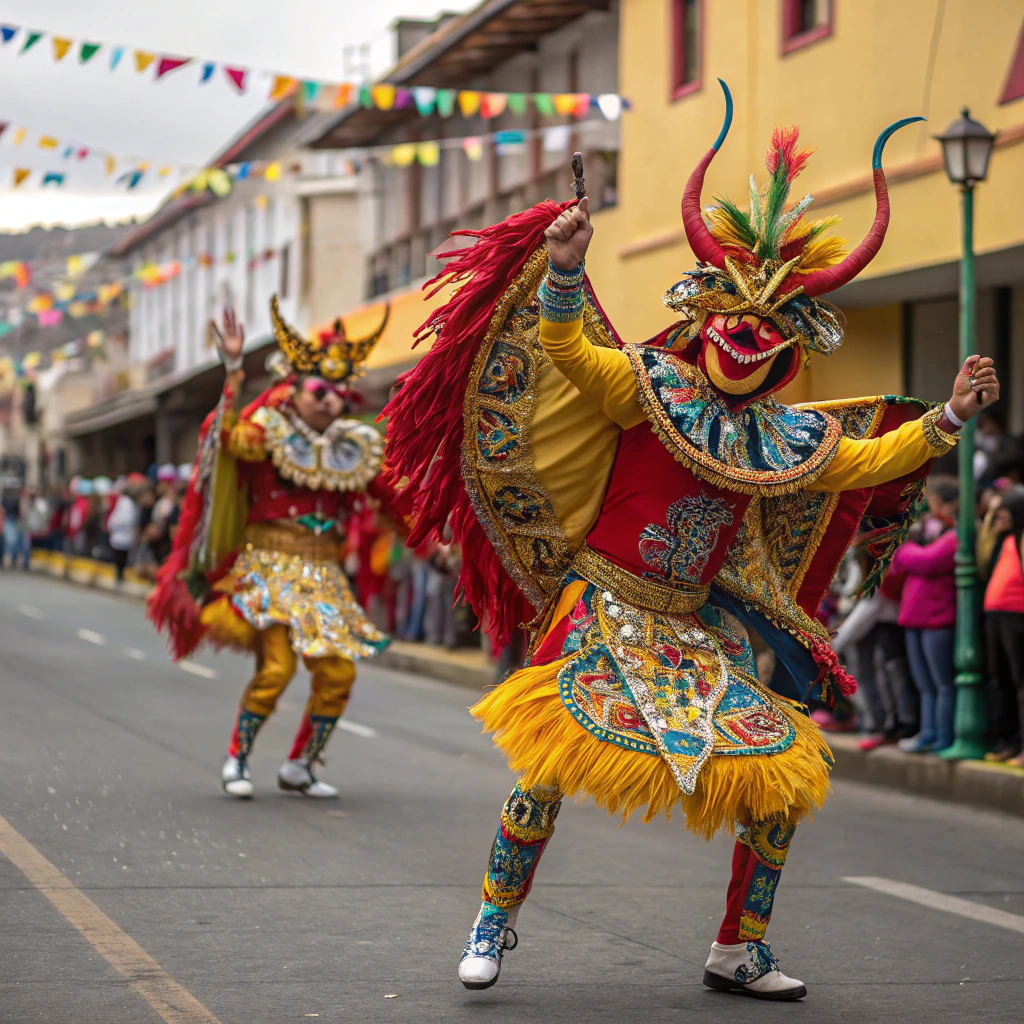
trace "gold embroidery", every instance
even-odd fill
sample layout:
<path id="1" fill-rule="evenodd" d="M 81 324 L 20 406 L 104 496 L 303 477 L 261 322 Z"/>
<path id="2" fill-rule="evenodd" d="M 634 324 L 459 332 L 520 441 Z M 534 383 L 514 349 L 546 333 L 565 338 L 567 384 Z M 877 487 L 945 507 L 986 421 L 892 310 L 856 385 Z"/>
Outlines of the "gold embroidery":
<path id="1" fill-rule="evenodd" d="M 944 413 L 944 406 L 937 405 L 924 414 L 921 418 L 922 431 L 925 439 L 937 457 L 944 455 L 954 448 L 960 436 L 959 432 L 952 434 L 946 433 L 937 426 Z"/>
<path id="2" fill-rule="evenodd" d="M 577 552 L 570 568 L 584 579 L 637 607 L 666 614 L 686 614 L 697 610 L 708 600 L 710 585 L 690 584 L 684 582 L 671 586 L 639 577 L 625 569 L 614 564 L 592 550 L 584 543 Z"/>
<path id="3" fill-rule="evenodd" d="M 279 410 L 265 406 L 253 413 L 252 422 L 263 428 L 266 449 L 281 476 L 299 485 L 313 490 L 344 491 L 363 490 L 379 473 L 383 459 L 384 441 L 373 427 L 355 420 L 337 420 L 322 434 L 318 434 L 296 417 L 291 417 Z"/>

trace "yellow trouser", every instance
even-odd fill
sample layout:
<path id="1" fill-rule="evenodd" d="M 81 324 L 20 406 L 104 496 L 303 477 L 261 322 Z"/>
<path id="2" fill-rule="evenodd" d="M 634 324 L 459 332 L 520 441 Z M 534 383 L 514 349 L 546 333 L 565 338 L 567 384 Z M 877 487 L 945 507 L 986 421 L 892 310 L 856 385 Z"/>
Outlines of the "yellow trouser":
<path id="1" fill-rule="evenodd" d="M 282 624 L 275 624 L 257 634 L 257 670 L 242 696 L 242 708 L 254 715 L 267 716 L 274 710 L 278 699 L 296 672 L 298 658 L 291 646 L 289 628 Z M 354 661 L 337 655 L 327 657 L 302 659 L 311 674 L 311 694 L 306 714 L 336 719 L 344 712 L 356 674 Z"/>

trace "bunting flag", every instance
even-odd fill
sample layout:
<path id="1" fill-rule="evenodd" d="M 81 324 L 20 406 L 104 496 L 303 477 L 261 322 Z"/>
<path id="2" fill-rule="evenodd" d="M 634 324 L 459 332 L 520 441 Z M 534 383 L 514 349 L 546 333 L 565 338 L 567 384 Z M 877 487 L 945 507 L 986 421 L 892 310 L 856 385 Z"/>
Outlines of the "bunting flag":
<path id="1" fill-rule="evenodd" d="M 247 71 L 243 68 L 233 68 L 224 66 L 225 76 L 227 77 L 241 94 L 245 91 L 245 79 Z"/>
<path id="2" fill-rule="evenodd" d="M 209 81 L 212 77 L 216 67 L 215 63 L 207 62 L 203 67 L 200 83 L 201 85 Z"/>
<path id="3" fill-rule="evenodd" d="M 53 37 L 52 42 L 55 61 L 59 62 L 64 59 L 71 47 L 73 40 L 61 37 Z"/>
<path id="4" fill-rule="evenodd" d="M 165 74 L 178 69 L 191 62 L 191 58 L 180 58 L 163 56 L 160 60 L 156 73 L 156 79 L 162 78 Z"/>
<path id="5" fill-rule="evenodd" d="M 17 33 L 18 28 L 10 26 L 0 26 L 0 37 L 2 37 L 2 43 L 5 44 L 9 43 Z"/>
<path id="6" fill-rule="evenodd" d="M 27 129 L 23 128 L 19 128 L 16 133 L 13 142 L 14 145 L 20 145 L 22 141 L 23 141 L 27 134 Z"/>
<path id="7" fill-rule="evenodd" d="M 110 61 L 110 70 L 114 71 L 120 62 L 124 52 L 124 48 L 119 46 L 113 49 Z"/>
<path id="8" fill-rule="evenodd" d="M 30 32 L 27 37 L 25 42 L 19 52 L 19 55 L 25 53 L 37 43 L 42 37 L 44 33 L 38 32 Z"/>
<path id="9" fill-rule="evenodd" d="M 8 126 L 9 122 L 0 122 L 0 137 Z"/>
<path id="10" fill-rule="evenodd" d="M 65 180 L 65 176 L 63 173 L 53 172 L 46 172 L 42 180 L 42 185 L 44 186 L 52 184 L 58 187 L 62 186 Z"/>
<path id="11" fill-rule="evenodd" d="M 60 142 L 54 137 L 44 135 L 40 137 L 38 142 L 39 148 L 48 149 L 56 149 Z"/>
<path id="12" fill-rule="evenodd" d="M 96 53 L 101 48 L 101 44 L 87 43 L 82 43 L 79 58 L 81 63 L 85 65 Z"/>
<path id="13" fill-rule="evenodd" d="M 27 168 L 15 168 L 14 172 L 13 183 L 14 187 L 16 188 L 22 184 L 31 174 L 31 170 Z"/>
<path id="14" fill-rule="evenodd" d="M 275 77 L 269 98 L 272 102 L 281 100 L 294 93 L 297 87 L 297 80 L 289 76 L 279 75 Z"/>
<path id="15" fill-rule="evenodd" d="M 470 117 L 476 114 L 480 107 L 482 98 L 480 92 L 469 90 L 464 90 L 458 93 L 458 100 L 460 111 L 464 117 Z"/>
<path id="16" fill-rule="evenodd" d="M 373 105 L 378 109 L 383 110 L 390 110 L 395 106 L 396 89 L 393 85 L 387 84 L 379 84 L 371 88 L 371 97 Z"/>
<path id="17" fill-rule="evenodd" d="M 151 65 L 156 58 L 156 54 L 154 53 L 137 50 L 134 52 L 135 64 L 137 73 L 142 73 Z"/>

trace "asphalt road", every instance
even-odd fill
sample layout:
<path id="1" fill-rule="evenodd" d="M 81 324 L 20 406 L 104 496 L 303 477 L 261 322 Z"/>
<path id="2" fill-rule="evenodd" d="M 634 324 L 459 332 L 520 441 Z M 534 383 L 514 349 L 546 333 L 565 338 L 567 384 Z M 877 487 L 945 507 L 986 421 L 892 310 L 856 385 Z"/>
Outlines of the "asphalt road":
<path id="1" fill-rule="evenodd" d="M 479 901 L 479 885 L 501 804 L 514 779 L 466 711 L 470 691 L 368 666 L 361 668 L 345 731 L 335 734 L 323 777 L 341 787 L 340 801 L 319 802 L 277 792 L 273 782 L 304 703 L 305 677 L 298 678 L 257 742 L 253 766 L 258 798 L 242 804 L 220 794 L 219 767 L 248 664 L 238 655 L 203 655 L 191 672 L 171 664 L 136 603 L 39 577 L 0 575 L 0 849 L 0 925 L 0 1023 L 157 1024 L 162 1018 L 141 992 L 170 991 L 163 1019 L 179 1024 L 277 1024 L 289 1021 L 529 1022 L 808 1021 L 1020 1022 L 1024 1017 L 1024 821 L 841 782 L 819 819 L 797 831 L 768 934 L 786 972 L 807 982 L 809 997 L 799 1004 L 768 1004 L 702 989 L 702 966 L 723 908 L 730 842 L 697 842 L 677 822 L 618 825 L 590 806 L 566 806 L 519 924 L 521 942 L 493 990 L 469 994 L 456 979 L 457 960 Z M 864 876 L 890 880 L 872 889 L 844 879 Z M 929 890 L 916 903 L 906 884 Z M 47 882 L 47 861 L 64 874 Z"/>

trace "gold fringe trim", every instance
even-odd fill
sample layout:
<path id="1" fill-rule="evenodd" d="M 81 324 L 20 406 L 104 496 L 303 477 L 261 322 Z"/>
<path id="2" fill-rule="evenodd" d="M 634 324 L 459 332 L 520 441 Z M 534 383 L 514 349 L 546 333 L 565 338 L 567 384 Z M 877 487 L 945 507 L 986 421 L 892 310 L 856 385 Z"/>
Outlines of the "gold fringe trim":
<path id="1" fill-rule="evenodd" d="M 833 758 L 817 726 L 782 698 L 775 699 L 797 732 L 788 750 L 772 755 L 714 755 L 702 768 L 693 795 L 682 794 L 663 758 L 635 752 L 595 739 L 570 716 L 559 696 L 558 674 L 574 655 L 554 662 L 524 669 L 509 677 L 470 709 L 508 758 L 511 769 L 521 774 L 524 790 L 536 785 L 555 786 L 567 797 L 592 797 L 597 805 L 625 820 L 642 807 L 646 822 L 681 805 L 688 829 L 708 841 L 723 827 L 732 832 L 736 820 L 784 815 L 794 822 L 820 808 L 830 791 L 828 777 Z"/>

